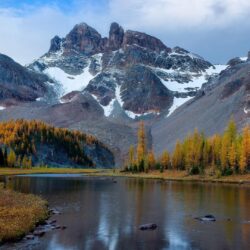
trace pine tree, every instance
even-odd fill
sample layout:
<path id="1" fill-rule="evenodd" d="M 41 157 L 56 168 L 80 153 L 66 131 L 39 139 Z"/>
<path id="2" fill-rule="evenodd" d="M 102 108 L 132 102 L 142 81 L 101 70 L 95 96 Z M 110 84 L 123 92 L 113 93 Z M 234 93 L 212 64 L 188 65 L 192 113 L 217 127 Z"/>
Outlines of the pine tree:
<path id="1" fill-rule="evenodd" d="M 16 161 L 16 156 L 15 152 L 11 149 L 9 154 L 8 155 L 7 160 L 9 168 L 10 167 L 15 167 Z"/>
<path id="2" fill-rule="evenodd" d="M 231 145 L 234 141 L 235 142 L 237 134 L 237 130 L 235 122 L 233 118 L 234 117 L 232 117 L 229 122 L 225 132 L 229 138 L 230 143 Z"/>
<path id="3" fill-rule="evenodd" d="M 167 150 L 165 150 L 164 152 L 163 150 L 162 156 L 161 154 L 160 161 L 161 165 L 163 168 L 164 169 L 170 169 L 170 164 L 171 166 L 170 161 L 170 156 Z"/>
<path id="4" fill-rule="evenodd" d="M 29 163 L 28 165 L 28 159 L 26 155 L 23 156 L 25 157 L 23 157 L 21 165 L 22 165 L 22 168 L 28 168 Z"/>
<path id="5" fill-rule="evenodd" d="M 144 123 L 142 120 L 139 125 L 138 132 L 138 136 L 137 153 L 137 159 L 139 165 L 143 159 L 144 161 L 145 159 L 145 157 L 147 153 L 146 146 L 146 141 L 145 128 Z"/>
<path id="6" fill-rule="evenodd" d="M 178 140 L 175 147 L 172 157 L 172 163 L 173 169 L 178 170 L 183 169 L 185 168 L 183 164 L 183 159 L 182 146 L 179 140 Z"/>
<path id="7" fill-rule="evenodd" d="M 233 142 L 230 148 L 229 153 L 229 164 L 231 168 L 235 173 L 237 169 L 237 157 L 236 144 L 237 143 Z"/>
<path id="8" fill-rule="evenodd" d="M 153 150 L 151 150 L 148 154 L 147 158 L 147 162 L 149 170 L 151 170 L 155 168 L 155 164 L 156 164 L 155 158 Z"/>
<path id="9" fill-rule="evenodd" d="M 239 162 L 240 167 L 240 171 L 241 173 L 245 173 L 250 162 L 250 128 L 248 127 L 246 127 L 243 129 L 242 138 L 240 153 L 240 164 Z"/>
<path id="10" fill-rule="evenodd" d="M 135 163 L 135 154 L 134 150 L 135 152 L 134 147 L 132 144 L 129 149 L 129 159 L 128 166 L 131 171 L 134 167 Z"/>
<path id="11" fill-rule="evenodd" d="M 228 158 L 230 146 L 230 138 L 226 132 L 223 136 L 221 145 L 220 158 L 221 165 L 222 169 L 223 170 L 227 169 L 229 166 L 228 162 L 229 164 Z"/>

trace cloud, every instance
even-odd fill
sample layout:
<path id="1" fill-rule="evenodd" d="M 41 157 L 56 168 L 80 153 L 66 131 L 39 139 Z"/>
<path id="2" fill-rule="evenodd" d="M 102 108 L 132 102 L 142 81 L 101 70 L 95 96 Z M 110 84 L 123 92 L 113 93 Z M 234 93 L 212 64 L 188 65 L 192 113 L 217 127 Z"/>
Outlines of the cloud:
<path id="1" fill-rule="evenodd" d="M 23 64 L 29 63 L 43 54 L 48 51 L 50 39 L 55 35 L 65 36 L 75 24 L 83 21 L 94 27 L 103 35 L 107 35 L 109 26 L 112 21 L 117 21 L 126 29 L 132 29 L 142 31 L 158 37 L 164 41 L 167 45 L 172 46 L 179 45 L 198 53 L 211 60 L 223 61 L 229 56 L 236 55 L 247 49 L 247 43 L 250 39 L 248 29 L 250 22 L 250 0 L 125 0 L 72 0 L 70 5 L 64 5 L 62 9 L 58 4 L 66 1 L 45 1 L 46 3 L 42 5 L 26 5 L 16 8 L 0 8 L 0 53 L 4 53 L 12 57 L 19 62 Z"/>
<path id="2" fill-rule="evenodd" d="M 110 0 L 109 4 L 112 16 L 122 19 L 132 25 L 136 23 L 142 26 L 146 24 L 150 27 L 155 27 L 164 26 L 169 30 L 177 28 L 221 28 L 230 26 L 234 22 L 245 18 L 249 19 L 250 7 L 250 0 L 125 0 Z M 129 12 L 129 20 L 127 20 L 128 14 Z"/>

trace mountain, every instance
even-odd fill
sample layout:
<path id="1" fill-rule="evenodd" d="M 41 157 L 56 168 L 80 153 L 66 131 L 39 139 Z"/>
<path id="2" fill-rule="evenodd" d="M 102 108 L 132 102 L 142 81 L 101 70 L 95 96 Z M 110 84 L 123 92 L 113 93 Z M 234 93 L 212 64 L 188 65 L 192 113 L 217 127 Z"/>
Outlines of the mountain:
<path id="1" fill-rule="evenodd" d="M 172 49 L 168 47 L 158 39 L 147 34 L 130 30 L 124 31 L 122 27 L 116 23 L 112 23 L 110 29 L 108 38 L 102 38 L 100 34 L 93 28 L 82 22 L 74 27 L 65 38 L 54 37 L 51 41 L 51 45 L 49 51 L 40 58 L 32 63 L 29 68 L 40 73 L 44 73 L 57 82 L 61 87 L 57 94 L 61 101 L 65 102 L 64 94 L 73 97 L 75 93 L 81 92 L 90 94 L 98 103 L 103 108 L 105 116 L 125 117 L 134 118 L 150 114 L 157 115 L 162 112 L 169 113 L 173 112 L 174 108 L 194 96 L 203 83 L 211 76 L 216 73 L 219 73 L 224 66 L 214 66 L 203 58 L 178 47 Z M 71 97 L 66 100 L 71 102 Z"/>
<path id="2" fill-rule="evenodd" d="M 8 79 L 5 86 L 13 86 L 12 91 L 20 89 L 20 98 L 16 97 L 9 102 L 9 95 L 3 95 L 1 103 L 0 120 L 19 119 L 38 119 L 58 127 L 80 130 L 95 136 L 109 147 L 115 155 L 116 165 L 121 165 L 130 145 L 136 143 L 137 121 L 143 118 L 146 122 L 148 145 L 156 144 L 165 139 L 156 136 L 155 129 L 158 123 L 165 127 L 165 121 L 170 119 L 177 108 L 200 94 L 203 83 L 207 82 L 208 88 L 217 78 L 219 73 L 228 67 L 225 65 L 214 65 L 197 55 L 179 47 L 170 48 L 157 38 L 141 32 L 129 30 L 125 31 L 118 23 L 111 23 L 108 37 L 102 37 L 95 29 L 84 23 L 79 23 L 63 38 L 56 36 L 51 40 L 49 51 L 26 67 L 17 64 L 11 59 L 10 67 L 0 72 L 0 79 L 5 77 L 5 70 L 15 76 L 15 72 L 23 72 L 17 77 L 18 82 Z M 22 93 L 22 88 L 28 89 Z M 26 78 L 32 80 L 26 82 Z M 24 98 L 32 95 L 30 98 Z"/>
<path id="3" fill-rule="evenodd" d="M 182 139 L 189 133 L 193 132 L 194 128 L 198 128 L 200 131 L 204 131 L 206 135 L 211 135 L 217 133 L 221 133 L 225 128 L 231 116 L 233 116 L 240 131 L 245 125 L 250 124 L 250 52 L 248 57 L 240 58 L 235 58 L 229 61 L 227 69 L 223 71 L 209 82 L 203 85 L 202 89 L 198 93 L 193 99 L 186 103 L 178 109 L 169 117 L 162 117 L 153 125 L 151 130 L 155 149 L 157 153 L 161 152 L 164 147 L 172 150 L 177 139 Z"/>

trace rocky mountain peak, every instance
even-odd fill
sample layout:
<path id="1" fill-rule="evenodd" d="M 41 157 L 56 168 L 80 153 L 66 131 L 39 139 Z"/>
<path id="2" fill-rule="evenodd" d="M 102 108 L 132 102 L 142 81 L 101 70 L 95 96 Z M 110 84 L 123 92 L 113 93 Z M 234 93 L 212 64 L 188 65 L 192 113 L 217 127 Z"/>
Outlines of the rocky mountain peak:
<path id="1" fill-rule="evenodd" d="M 118 23 L 114 22 L 113 22 L 110 27 L 109 36 L 109 45 L 108 45 L 111 50 L 116 50 L 120 48 L 122 44 L 124 36 L 124 30 Z"/>
<path id="2" fill-rule="evenodd" d="M 101 36 L 96 30 L 85 23 L 81 23 L 74 26 L 74 27 L 69 33 L 66 37 L 63 45 L 65 54 L 78 52 L 84 54 L 89 55 L 99 51 L 99 47 L 101 42 Z"/>

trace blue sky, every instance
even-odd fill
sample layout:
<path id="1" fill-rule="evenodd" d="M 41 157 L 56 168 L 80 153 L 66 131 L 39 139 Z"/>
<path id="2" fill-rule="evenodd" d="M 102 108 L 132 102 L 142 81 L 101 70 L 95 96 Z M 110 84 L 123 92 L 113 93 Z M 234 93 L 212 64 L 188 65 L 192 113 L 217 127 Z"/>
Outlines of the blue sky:
<path id="1" fill-rule="evenodd" d="M 59 0 L 0 0 L 0 52 L 9 55 L 22 64 L 28 63 L 42 55 L 48 50 L 50 40 L 54 35 L 65 36 L 76 23 L 85 22 L 97 29 L 103 36 L 107 36 L 110 23 L 113 21 L 119 22 L 125 29 L 131 29 L 145 32 L 159 38 L 167 45 L 171 47 L 180 46 L 200 55 L 214 63 L 224 63 L 234 56 L 245 56 L 250 48 L 250 0 L 150 0 Z"/>

